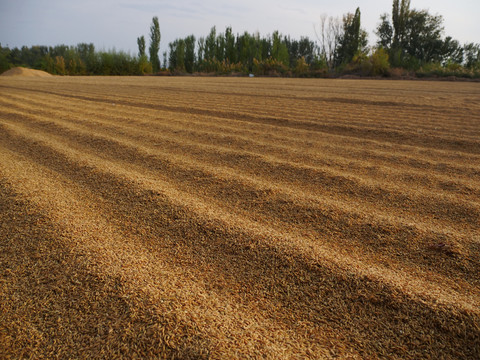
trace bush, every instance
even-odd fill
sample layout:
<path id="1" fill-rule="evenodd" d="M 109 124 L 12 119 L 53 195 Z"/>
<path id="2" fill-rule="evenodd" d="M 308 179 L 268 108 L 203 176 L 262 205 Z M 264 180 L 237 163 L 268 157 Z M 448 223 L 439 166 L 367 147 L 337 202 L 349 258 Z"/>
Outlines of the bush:
<path id="1" fill-rule="evenodd" d="M 300 57 L 302 58 L 298 59 L 295 67 L 294 72 L 296 76 L 303 77 L 308 76 L 309 72 L 309 66 L 305 60 L 305 58 L 304 57 Z"/>
<path id="2" fill-rule="evenodd" d="M 56 74 L 61 75 L 65 75 L 66 71 L 65 66 L 65 61 L 63 57 L 64 56 L 56 56 L 55 59 L 55 70 Z"/>
<path id="3" fill-rule="evenodd" d="M 459 64 L 455 63 L 451 63 L 443 66 L 439 63 L 429 63 L 424 65 L 416 72 L 416 76 L 421 78 L 424 77 L 445 78 L 449 77 L 462 78 L 480 78 L 480 71 L 463 67 Z"/>
<path id="4" fill-rule="evenodd" d="M 227 60 L 220 61 L 215 58 L 209 60 L 205 60 L 201 61 L 198 67 L 198 71 L 202 72 L 219 74 L 224 75 L 224 74 L 241 73 L 245 73 L 247 72 L 244 65 L 240 62 L 236 63 L 231 63 Z"/>
<path id="5" fill-rule="evenodd" d="M 375 76 L 385 76 L 389 75 L 390 65 L 389 60 L 389 56 L 386 50 L 380 47 L 375 50 L 375 51 L 370 57 L 371 66 L 370 75 Z"/>
<path id="6" fill-rule="evenodd" d="M 343 66 L 344 67 L 339 67 L 341 74 L 347 74 L 363 76 L 388 76 L 389 74 L 390 66 L 388 53 L 382 48 L 377 48 L 369 57 L 367 53 L 359 52 L 355 55 L 350 63 Z"/>
<path id="7" fill-rule="evenodd" d="M 286 75 L 289 69 L 284 63 L 271 57 L 262 61 L 256 60 L 258 59 L 253 59 L 253 67 L 252 69 L 254 74 L 257 75 L 275 76 Z"/>
<path id="8" fill-rule="evenodd" d="M 145 54 L 138 59 L 138 74 L 140 75 L 151 74 L 153 70 L 152 65 L 148 60 L 148 59 Z"/>

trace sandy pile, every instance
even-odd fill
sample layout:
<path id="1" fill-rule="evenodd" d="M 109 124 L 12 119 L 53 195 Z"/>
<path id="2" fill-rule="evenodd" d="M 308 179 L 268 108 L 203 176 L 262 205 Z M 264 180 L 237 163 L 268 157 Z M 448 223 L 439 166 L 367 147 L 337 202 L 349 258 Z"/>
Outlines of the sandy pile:
<path id="1" fill-rule="evenodd" d="M 0 76 L 14 76 L 35 77 L 48 77 L 52 76 L 52 75 L 44 71 L 25 68 L 23 67 L 16 67 L 2 73 Z"/>

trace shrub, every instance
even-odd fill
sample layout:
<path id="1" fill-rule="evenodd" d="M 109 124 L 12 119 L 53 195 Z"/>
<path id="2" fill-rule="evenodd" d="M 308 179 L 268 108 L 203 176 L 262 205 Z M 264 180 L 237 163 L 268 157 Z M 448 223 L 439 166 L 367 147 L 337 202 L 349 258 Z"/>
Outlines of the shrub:
<path id="1" fill-rule="evenodd" d="M 245 67 L 241 62 L 235 63 L 231 63 L 227 60 L 220 61 L 215 58 L 201 61 L 197 69 L 201 72 L 220 74 L 244 73 L 246 73 Z"/>
<path id="2" fill-rule="evenodd" d="M 308 75 L 309 73 L 309 66 L 306 61 L 304 57 L 301 57 L 301 58 L 297 60 L 296 65 L 294 71 L 295 75 L 300 77 L 304 77 Z"/>
<path id="3" fill-rule="evenodd" d="M 355 55 L 350 63 L 340 67 L 341 71 L 340 73 L 347 74 L 359 75 L 364 76 L 388 76 L 389 74 L 390 66 L 388 53 L 382 48 L 377 48 L 370 56 L 363 52 L 359 52 Z"/>
<path id="4" fill-rule="evenodd" d="M 270 57 L 262 61 L 260 61 L 255 58 L 253 60 L 253 65 L 252 70 L 255 75 L 278 76 L 287 74 L 288 68 L 284 63 L 271 57 Z"/>
<path id="5" fill-rule="evenodd" d="M 386 76 L 389 74 L 390 66 L 389 60 L 389 56 L 386 50 L 380 47 L 376 49 L 374 53 L 370 56 L 371 68 L 370 75 L 375 76 Z"/>
<path id="6" fill-rule="evenodd" d="M 138 71 L 139 75 L 151 74 L 153 70 L 152 65 L 148 60 L 148 58 L 144 55 L 138 59 Z"/>
<path id="7" fill-rule="evenodd" d="M 464 67 L 459 64 L 453 63 L 443 66 L 439 63 L 427 63 L 422 66 L 416 73 L 416 77 L 434 77 L 445 78 L 449 77 L 462 78 L 480 78 L 480 72 L 473 69 L 469 69 Z"/>
<path id="8" fill-rule="evenodd" d="M 56 56 L 55 59 L 55 70 L 56 74 L 61 75 L 65 75 L 66 71 L 65 65 L 65 61 L 63 57 L 64 56 Z"/>

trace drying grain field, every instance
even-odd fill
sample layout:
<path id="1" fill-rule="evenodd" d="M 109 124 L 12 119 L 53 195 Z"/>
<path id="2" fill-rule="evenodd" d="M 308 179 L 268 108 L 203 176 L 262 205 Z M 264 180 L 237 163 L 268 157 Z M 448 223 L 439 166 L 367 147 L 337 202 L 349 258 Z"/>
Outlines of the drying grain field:
<path id="1" fill-rule="evenodd" d="M 105 358 L 320 359 L 325 358 L 480 359 L 480 83 L 232 78 L 145 78 L 59 77 L 39 78 L 1 77 L 0 82 L 0 358 Z"/>

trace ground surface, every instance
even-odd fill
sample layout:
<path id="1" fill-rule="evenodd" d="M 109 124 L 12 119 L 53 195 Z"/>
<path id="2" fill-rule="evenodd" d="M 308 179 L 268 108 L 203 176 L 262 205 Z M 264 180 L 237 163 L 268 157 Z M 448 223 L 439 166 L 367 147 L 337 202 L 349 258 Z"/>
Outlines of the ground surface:
<path id="1" fill-rule="evenodd" d="M 237 358 L 399 358 L 403 359 L 480 358 L 480 85 L 474 83 L 212 78 L 85 78 L 69 77 L 31 78 L 0 78 L 0 358 L 86 358 L 147 357 L 232 359 Z"/>

